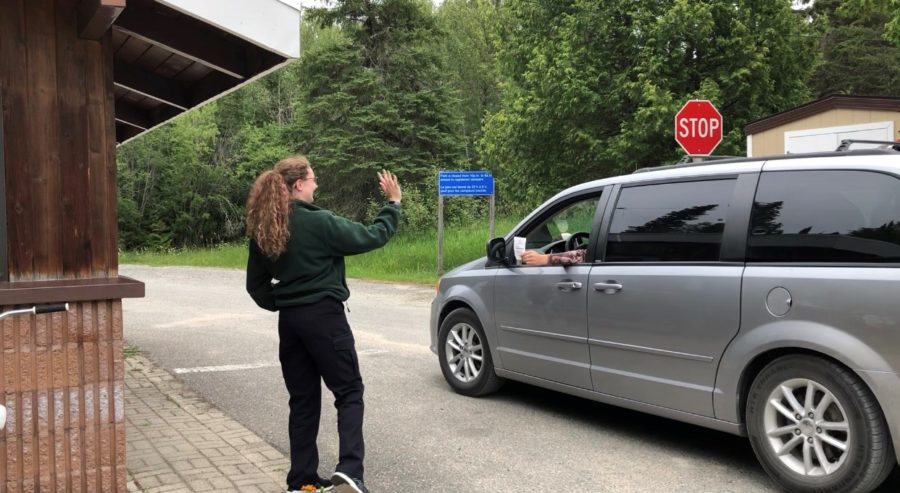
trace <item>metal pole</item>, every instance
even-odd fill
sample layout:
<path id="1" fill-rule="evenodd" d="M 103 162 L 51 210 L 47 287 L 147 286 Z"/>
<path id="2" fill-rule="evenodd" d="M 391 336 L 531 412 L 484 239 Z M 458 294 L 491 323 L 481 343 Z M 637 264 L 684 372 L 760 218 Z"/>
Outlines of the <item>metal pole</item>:
<path id="1" fill-rule="evenodd" d="M 489 201 L 489 239 L 493 239 L 495 236 L 495 194 L 491 194 Z"/>
<path id="2" fill-rule="evenodd" d="M 443 238 L 444 234 L 443 219 L 443 203 L 444 199 L 443 195 L 439 195 L 438 204 L 438 236 L 437 243 L 438 241 L 437 250 L 437 275 L 440 276 L 443 272 Z"/>

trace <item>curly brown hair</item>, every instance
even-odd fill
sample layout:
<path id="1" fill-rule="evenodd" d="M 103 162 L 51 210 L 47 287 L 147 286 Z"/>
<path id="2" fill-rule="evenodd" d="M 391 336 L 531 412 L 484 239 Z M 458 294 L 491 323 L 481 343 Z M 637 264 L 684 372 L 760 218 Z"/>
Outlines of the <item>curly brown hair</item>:
<path id="1" fill-rule="evenodd" d="M 309 175 L 310 163 L 304 156 L 299 155 L 283 159 L 276 164 L 273 170 L 267 170 L 258 177 L 251 188 L 246 205 L 246 234 L 253 239 L 265 255 L 273 259 L 284 253 L 290 234 L 288 225 L 290 213 L 290 189 L 296 181 L 305 179 Z"/>

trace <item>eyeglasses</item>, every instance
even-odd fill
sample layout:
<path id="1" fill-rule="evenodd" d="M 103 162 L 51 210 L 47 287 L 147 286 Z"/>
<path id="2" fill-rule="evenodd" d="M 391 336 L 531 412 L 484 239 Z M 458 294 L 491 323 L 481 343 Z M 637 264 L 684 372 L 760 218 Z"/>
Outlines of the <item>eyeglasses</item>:
<path id="1" fill-rule="evenodd" d="M 317 182 L 317 177 L 313 176 L 314 177 L 311 177 L 303 179 L 303 181 L 313 180 L 316 184 Z"/>

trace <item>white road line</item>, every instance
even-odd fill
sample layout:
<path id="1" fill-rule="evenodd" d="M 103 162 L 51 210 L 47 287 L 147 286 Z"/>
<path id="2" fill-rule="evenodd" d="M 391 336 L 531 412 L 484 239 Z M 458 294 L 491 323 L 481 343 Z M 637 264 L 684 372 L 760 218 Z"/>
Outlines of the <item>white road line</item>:
<path id="1" fill-rule="evenodd" d="M 359 355 L 369 355 L 386 353 L 389 351 L 382 349 L 362 349 L 357 351 L 358 356 Z"/>
<path id="2" fill-rule="evenodd" d="M 252 314 L 226 313 L 220 313 L 180 320 L 168 323 L 154 325 L 153 328 L 160 328 L 201 327 L 208 326 L 216 322 L 225 321 L 232 322 L 242 320 L 251 320 L 258 317 Z"/>
<path id="3" fill-rule="evenodd" d="M 273 367 L 279 367 L 281 363 L 275 362 L 260 362 L 256 363 L 210 366 L 187 368 L 176 368 L 171 371 L 176 374 L 200 373 L 215 372 L 237 371 Z M 389 351 L 382 349 L 362 349 L 357 351 L 357 355 L 369 355 L 386 353 Z"/>
<path id="4" fill-rule="evenodd" d="M 234 371 L 281 366 L 279 362 L 261 362 L 260 363 L 238 364 L 229 365 L 211 366 L 187 368 L 177 368 L 173 369 L 173 373 L 177 374 L 196 373 L 215 372 Z"/>

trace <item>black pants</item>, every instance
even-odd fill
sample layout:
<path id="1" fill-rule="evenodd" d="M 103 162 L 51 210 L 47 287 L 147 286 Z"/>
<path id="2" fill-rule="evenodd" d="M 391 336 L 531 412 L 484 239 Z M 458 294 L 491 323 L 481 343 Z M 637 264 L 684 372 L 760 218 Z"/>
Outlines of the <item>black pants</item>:
<path id="1" fill-rule="evenodd" d="M 332 298 L 326 298 L 316 303 L 280 309 L 279 322 L 280 347 L 279 354 L 283 375 L 290 398 L 289 430 L 291 465 L 287 478 L 288 489 L 298 490 L 302 485 L 316 483 L 319 458 L 316 441 L 319 427 L 321 408 L 321 380 L 334 395 L 338 421 L 339 443 L 339 461 L 336 470 L 355 478 L 363 479 L 364 442 L 363 438 L 364 390 L 352 333 L 341 302 Z"/>

